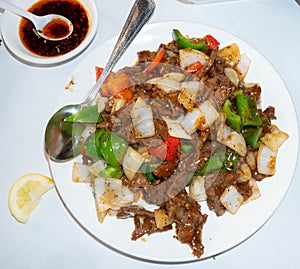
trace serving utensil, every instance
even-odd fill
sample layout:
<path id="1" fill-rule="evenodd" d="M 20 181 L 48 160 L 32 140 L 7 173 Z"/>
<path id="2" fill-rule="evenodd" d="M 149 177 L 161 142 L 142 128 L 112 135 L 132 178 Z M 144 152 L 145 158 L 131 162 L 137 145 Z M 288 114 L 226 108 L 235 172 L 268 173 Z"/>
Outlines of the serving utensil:
<path id="1" fill-rule="evenodd" d="M 101 76 L 89 92 L 84 100 L 81 104 L 71 104 L 61 108 L 52 116 L 47 125 L 45 133 L 45 153 L 52 161 L 59 162 L 63 162 L 74 158 L 76 154 L 73 149 L 76 147 L 76 141 L 73 140 L 72 134 L 72 123 L 68 123 L 62 121 L 67 117 L 76 113 L 82 109 L 91 105 L 97 94 L 101 86 L 115 65 L 145 24 L 148 22 L 155 9 L 155 4 L 153 0 L 136 0 L 129 14 L 118 39 L 110 57 L 103 71 Z M 67 123 L 71 126 L 66 127 Z"/>
<path id="2" fill-rule="evenodd" d="M 63 16 L 56 14 L 51 14 L 43 16 L 38 16 L 15 5 L 5 0 L 0 0 L 0 7 L 17 15 L 27 19 L 31 21 L 35 28 L 35 33 L 45 39 L 53 41 L 59 41 L 64 39 L 68 37 L 72 34 L 73 30 L 73 25 L 70 20 Z M 52 33 L 51 28 L 56 26 L 59 25 L 65 29 L 64 34 L 57 35 Z"/>

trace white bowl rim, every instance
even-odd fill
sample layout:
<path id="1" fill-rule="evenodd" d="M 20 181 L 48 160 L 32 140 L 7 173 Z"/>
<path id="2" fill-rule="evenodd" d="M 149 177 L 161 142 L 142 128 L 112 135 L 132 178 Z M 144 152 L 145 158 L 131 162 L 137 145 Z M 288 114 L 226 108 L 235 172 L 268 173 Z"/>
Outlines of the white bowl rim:
<path id="1" fill-rule="evenodd" d="M 4 12 L 2 23 L 2 36 L 3 42 L 10 53 L 18 60 L 26 64 L 37 66 L 51 66 L 61 64 L 71 60 L 81 53 L 89 46 L 91 42 L 94 38 L 98 30 L 99 18 L 97 3 L 93 0 L 77 0 L 85 7 L 88 12 L 90 23 L 89 31 L 86 37 L 80 45 L 73 50 L 63 55 L 54 57 L 44 57 L 36 55 L 27 50 L 23 45 L 19 37 L 18 31 L 19 27 L 20 17 L 7 11 Z M 22 1 L 18 0 L 15 4 L 26 9 L 38 1 L 26 0 Z"/>

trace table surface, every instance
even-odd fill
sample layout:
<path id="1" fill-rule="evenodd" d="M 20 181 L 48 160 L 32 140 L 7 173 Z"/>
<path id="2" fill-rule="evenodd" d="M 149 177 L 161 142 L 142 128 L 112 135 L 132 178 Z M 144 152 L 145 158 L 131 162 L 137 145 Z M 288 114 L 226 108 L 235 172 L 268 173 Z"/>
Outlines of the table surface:
<path id="1" fill-rule="evenodd" d="M 152 264 L 134 260 L 109 250 L 90 237 L 74 220 L 63 205 L 54 189 L 46 194 L 26 225 L 17 222 L 10 214 L 7 203 L 8 192 L 12 183 L 21 175 L 31 172 L 37 172 L 50 175 L 43 151 L 43 132 L 48 118 L 53 112 L 53 106 L 61 89 L 74 67 L 94 48 L 104 41 L 118 34 L 134 0 L 96 0 L 100 15 L 99 30 L 91 46 L 81 55 L 72 61 L 55 67 L 41 68 L 33 67 L 17 61 L 7 50 L 3 43 L 0 47 L 0 112 L 2 123 L 0 136 L 1 146 L 0 162 L 1 166 L 0 209 L 0 268 L 116 268 L 120 266 L 124 268 L 138 268 L 171 267 L 167 265 Z M 215 4 L 195 5 L 184 4 L 174 0 L 156 0 L 157 7 L 151 22 L 178 20 L 198 22 L 212 25 L 233 33 L 253 46 L 269 60 L 283 79 L 294 102 L 298 115 L 300 107 L 299 74 L 300 49 L 300 8 L 294 0 L 246 0 Z M 270 220 L 253 236 L 238 246 L 216 257 L 199 262 L 175 266 L 180 268 L 300 268 L 300 248 L 298 244 L 300 221 L 299 169 L 296 169 L 293 181 L 284 199 Z M 31 102 L 33 95 L 38 102 Z M 0 26 L 2 17 L 0 10 Z"/>

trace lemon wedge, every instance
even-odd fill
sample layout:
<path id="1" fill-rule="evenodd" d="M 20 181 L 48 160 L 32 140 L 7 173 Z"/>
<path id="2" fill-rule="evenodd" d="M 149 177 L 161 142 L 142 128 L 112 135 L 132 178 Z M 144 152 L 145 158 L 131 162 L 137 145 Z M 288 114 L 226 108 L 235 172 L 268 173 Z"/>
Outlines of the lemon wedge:
<path id="1" fill-rule="evenodd" d="M 31 173 L 22 176 L 14 182 L 10 189 L 8 199 L 8 203 L 11 214 L 16 218 L 16 220 L 22 223 L 26 223 L 32 211 L 36 208 L 39 203 L 42 196 L 44 194 L 52 188 L 54 187 L 54 181 L 50 178 L 44 175 L 36 173 Z"/>

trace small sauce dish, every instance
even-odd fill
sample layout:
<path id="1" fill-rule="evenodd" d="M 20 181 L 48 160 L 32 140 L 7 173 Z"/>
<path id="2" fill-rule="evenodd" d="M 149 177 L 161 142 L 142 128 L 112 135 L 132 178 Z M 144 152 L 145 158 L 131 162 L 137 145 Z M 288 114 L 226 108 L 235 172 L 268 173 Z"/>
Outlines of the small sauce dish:
<path id="1" fill-rule="evenodd" d="M 65 16 L 73 23 L 74 29 L 72 34 L 66 39 L 58 41 L 50 41 L 39 37 L 34 31 L 33 25 L 25 19 L 17 17 L 9 12 L 4 13 L 2 26 L 2 38 L 4 43 L 12 55 L 23 63 L 39 66 L 50 66 L 64 63 L 72 59 L 83 51 L 92 41 L 97 31 L 99 19 L 97 6 L 93 0 L 27 0 L 22 1 L 18 0 L 17 5 L 38 15 L 44 15 L 54 13 Z"/>

